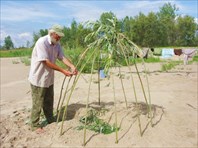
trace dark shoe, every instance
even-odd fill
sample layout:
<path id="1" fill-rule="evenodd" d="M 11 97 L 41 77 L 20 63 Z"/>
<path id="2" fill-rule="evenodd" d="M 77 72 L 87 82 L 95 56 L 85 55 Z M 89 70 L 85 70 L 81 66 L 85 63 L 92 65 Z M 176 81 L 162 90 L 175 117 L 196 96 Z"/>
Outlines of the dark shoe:
<path id="1" fill-rule="evenodd" d="M 50 124 L 57 121 L 56 120 L 53 116 L 52 118 L 47 119 L 48 124 Z"/>

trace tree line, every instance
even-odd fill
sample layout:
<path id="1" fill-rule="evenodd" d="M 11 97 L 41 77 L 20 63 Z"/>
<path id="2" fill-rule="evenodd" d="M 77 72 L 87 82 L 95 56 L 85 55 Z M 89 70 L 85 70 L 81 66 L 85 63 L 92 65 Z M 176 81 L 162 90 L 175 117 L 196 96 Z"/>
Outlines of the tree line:
<path id="1" fill-rule="evenodd" d="M 195 21 L 193 17 L 186 15 L 185 16 L 177 15 L 176 13 L 179 9 L 174 5 L 170 3 L 166 3 L 161 7 L 159 8 L 159 12 L 151 12 L 146 15 L 140 12 L 137 16 L 133 17 L 126 16 L 126 17 L 118 21 L 117 30 L 123 33 L 131 40 L 141 47 L 150 47 L 173 46 L 198 46 L 198 25 Z M 64 48 L 69 49 L 82 48 L 86 47 L 88 43 L 85 43 L 84 40 L 87 35 L 96 28 L 91 28 L 86 26 L 81 23 L 78 23 L 74 20 L 73 20 L 70 27 L 64 27 L 64 32 L 65 36 L 61 39 L 61 43 Z M 108 23 L 108 19 L 116 18 L 116 15 L 112 12 L 106 12 L 102 13 L 98 21 L 100 21 L 105 24 Z M 38 38 L 49 33 L 47 29 L 40 29 L 38 33 L 33 33 L 33 46 L 38 39 Z M 6 42 L 5 43 L 5 47 L 7 47 Z"/>

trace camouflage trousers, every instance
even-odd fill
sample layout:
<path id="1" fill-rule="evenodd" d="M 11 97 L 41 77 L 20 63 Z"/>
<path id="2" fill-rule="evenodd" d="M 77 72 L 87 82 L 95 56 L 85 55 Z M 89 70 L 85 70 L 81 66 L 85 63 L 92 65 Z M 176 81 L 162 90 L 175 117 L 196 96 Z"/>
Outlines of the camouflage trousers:
<path id="1" fill-rule="evenodd" d="M 31 124 L 32 130 L 34 130 L 42 126 L 39 124 L 41 112 L 43 108 L 43 112 L 46 118 L 48 123 L 52 123 L 54 120 L 53 113 L 54 95 L 54 89 L 52 84 L 49 88 L 38 87 L 31 84 L 32 96 L 32 102 L 31 119 Z"/>

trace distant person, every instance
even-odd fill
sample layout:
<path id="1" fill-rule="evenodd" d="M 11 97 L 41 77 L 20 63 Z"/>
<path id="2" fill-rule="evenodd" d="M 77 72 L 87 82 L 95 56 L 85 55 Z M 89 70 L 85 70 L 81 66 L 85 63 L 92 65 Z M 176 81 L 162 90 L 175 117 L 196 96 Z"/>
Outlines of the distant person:
<path id="1" fill-rule="evenodd" d="M 148 58 L 149 48 L 142 48 L 142 56 L 138 56 L 140 55 L 136 54 L 136 57 L 139 58 L 141 57 L 147 59 Z"/>
<path id="2" fill-rule="evenodd" d="M 149 48 L 144 48 L 143 51 L 143 58 L 147 59 L 148 58 Z"/>
<path id="3" fill-rule="evenodd" d="M 49 124 L 55 121 L 53 114 L 54 94 L 54 70 L 61 72 L 66 76 L 70 77 L 73 75 L 77 75 L 77 70 L 75 66 L 71 63 L 69 59 L 66 59 L 61 48 L 61 46 L 59 42 L 62 36 L 63 37 L 64 36 L 63 31 L 63 27 L 59 25 L 53 25 L 48 31 L 48 35 L 45 36 L 38 39 L 32 52 L 31 63 L 30 71 L 28 80 L 30 81 L 32 93 L 32 101 L 31 122 L 31 126 L 32 130 L 37 132 L 38 133 L 45 132 L 39 123 L 39 122 L 42 109 L 43 109 L 44 114 Z M 70 70 L 67 70 L 60 67 L 55 64 L 57 58 L 70 68 Z"/>
<path id="4" fill-rule="evenodd" d="M 153 54 L 154 52 L 154 48 L 150 48 L 150 49 L 152 52 Z"/>
<path id="5" fill-rule="evenodd" d="M 183 58 L 184 62 L 184 65 L 187 65 L 188 63 L 189 58 L 193 58 L 193 56 L 195 56 L 197 52 L 197 50 L 195 49 L 174 49 L 174 54 L 180 56 L 182 53 L 184 56 L 184 60 Z"/>
<path id="6" fill-rule="evenodd" d="M 150 57 L 154 57 L 154 48 L 152 46 L 149 50 L 148 56 Z"/>

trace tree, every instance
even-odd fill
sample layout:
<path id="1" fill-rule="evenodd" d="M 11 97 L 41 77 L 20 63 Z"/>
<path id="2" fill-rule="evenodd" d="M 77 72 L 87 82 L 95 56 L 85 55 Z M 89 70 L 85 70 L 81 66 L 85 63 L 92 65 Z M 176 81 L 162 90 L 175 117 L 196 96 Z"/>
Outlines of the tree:
<path id="1" fill-rule="evenodd" d="M 121 32 L 131 40 L 141 46 L 153 47 L 158 46 L 165 46 L 188 45 L 193 46 L 197 44 L 198 37 L 194 37 L 193 34 L 195 34 L 195 23 L 192 18 L 181 18 L 177 16 L 176 11 L 178 11 L 178 8 L 170 3 L 166 3 L 161 7 L 157 13 L 151 12 L 147 15 L 140 13 L 137 16 L 133 17 L 126 16 L 124 19 L 120 20 L 116 19 L 116 31 Z M 87 43 L 84 42 L 84 38 L 91 32 L 95 30 L 99 29 L 100 26 L 95 25 L 91 27 L 85 27 L 82 23 L 78 23 L 74 20 L 73 20 L 70 27 L 64 27 L 63 31 L 65 36 L 60 41 L 63 48 L 67 48 L 71 49 L 82 48 L 86 47 Z M 110 26 L 112 22 L 108 20 L 113 20 L 117 16 L 111 12 L 104 12 L 97 21 L 104 25 Z M 34 43 L 42 36 L 46 35 L 48 32 L 47 28 L 43 30 L 41 29 L 38 33 L 34 33 L 33 38 L 34 36 Z M 100 32 L 99 36 L 103 36 L 104 32 Z"/>
<path id="2" fill-rule="evenodd" d="M 6 36 L 8 37 L 5 37 L 4 44 L 4 48 L 8 50 L 14 48 L 14 45 L 10 36 Z"/>
<path id="3" fill-rule="evenodd" d="M 177 5 L 171 5 L 171 3 L 167 3 L 165 4 L 161 7 L 159 12 L 158 14 L 159 20 L 161 24 L 161 29 L 164 41 L 163 39 L 163 45 L 166 46 L 174 45 L 175 44 L 176 36 L 175 32 L 176 32 L 175 24 L 176 12 L 176 11 L 180 10 L 175 6 Z"/>
<path id="4" fill-rule="evenodd" d="M 39 38 L 48 34 L 48 30 L 46 29 L 42 30 L 44 29 L 40 29 L 38 33 L 33 33 L 33 41 L 34 45 Z"/>
<path id="5" fill-rule="evenodd" d="M 108 25 L 112 24 L 108 21 L 108 19 L 112 19 L 117 16 L 114 16 L 116 15 L 111 12 L 104 12 L 106 13 L 102 13 L 99 20 L 100 20 L 102 24 Z"/>
<path id="6" fill-rule="evenodd" d="M 145 40 L 144 42 L 145 38 L 146 25 L 145 23 L 146 17 L 143 13 L 139 13 L 139 15 L 137 16 L 135 16 L 134 20 L 134 24 L 132 25 L 133 33 L 132 40 L 137 44 L 143 46 L 145 45 Z"/>
<path id="7" fill-rule="evenodd" d="M 121 29 L 127 37 L 131 40 L 133 40 L 132 36 L 133 38 L 133 35 L 134 32 L 133 31 L 134 19 L 131 17 L 126 16 L 123 20 L 122 23 Z"/>
<path id="8" fill-rule="evenodd" d="M 29 48 L 30 48 L 30 41 L 27 41 L 26 43 L 26 47 Z"/>
<path id="9" fill-rule="evenodd" d="M 85 27 L 81 24 L 79 24 L 77 30 L 77 35 L 78 39 L 77 37 L 78 41 L 78 46 L 85 47 L 86 47 L 87 44 L 84 42 L 85 37 L 91 32 L 90 29 L 84 28 Z"/>
<path id="10" fill-rule="evenodd" d="M 77 29 L 78 25 L 76 21 L 74 19 L 71 24 L 70 35 L 72 36 L 70 38 L 72 39 L 70 41 L 72 46 L 70 47 L 75 48 L 76 48 L 76 47 L 78 43 L 76 42 L 78 42 L 77 33 Z"/>
<path id="11" fill-rule="evenodd" d="M 187 16 L 181 17 L 181 16 L 177 18 L 177 45 L 188 46 L 193 46 L 195 42 L 195 37 L 196 27 L 196 23 L 194 22 L 194 18 L 189 16 Z"/>
<path id="12" fill-rule="evenodd" d="M 78 24 L 74 19 L 71 24 L 71 25 L 70 29 L 69 27 L 64 27 L 63 31 L 65 36 L 63 37 L 62 37 L 61 41 L 60 41 L 62 45 L 66 48 L 72 49 L 76 48 L 80 46 L 79 40 L 80 36 L 78 34 L 79 30 L 78 32 Z"/>
<path id="13" fill-rule="evenodd" d="M 160 18 L 169 18 L 174 19 L 177 15 L 176 16 L 176 11 L 180 10 L 176 7 L 175 3 L 174 5 L 171 5 L 171 3 L 166 3 L 161 7 L 160 8 L 160 12 L 158 14 Z"/>
<path id="14" fill-rule="evenodd" d="M 143 39 L 144 43 L 144 46 L 150 47 L 159 46 L 161 45 L 161 39 L 160 41 L 161 36 L 160 27 L 159 23 L 160 24 L 156 14 L 152 12 L 150 12 L 146 18 L 144 24 L 145 24 L 145 28 L 144 41 Z"/>

